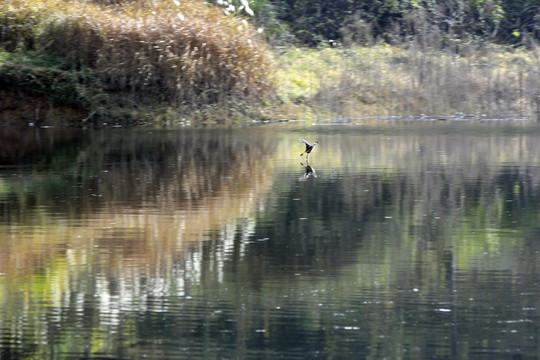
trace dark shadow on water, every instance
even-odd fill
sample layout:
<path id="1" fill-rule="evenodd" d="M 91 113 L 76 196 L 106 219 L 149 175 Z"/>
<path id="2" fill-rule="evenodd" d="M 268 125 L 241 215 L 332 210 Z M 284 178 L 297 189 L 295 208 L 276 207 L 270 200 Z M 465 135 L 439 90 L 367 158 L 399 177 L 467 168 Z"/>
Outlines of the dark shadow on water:
<path id="1" fill-rule="evenodd" d="M 231 186 L 231 181 L 236 181 L 234 187 L 249 187 L 250 177 L 258 181 L 256 164 L 272 153 L 272 140 L 266 141 L 256 140 L 247 136 L 238 136 L 225 132 L 206 131 L 164 132 L 157 136 L 155 132 L 106 130 L 102 131 L 70 132 L 67 137 L 54 133 L 52 129 L 32 129 L 12 137 L 1 146 L 4 164 L 17 164 L 20 168 L 3 170 L 4 180 L 10 186 L 4 191 L 0 204 L 4 209 L 1 214 L 10 215 L 10 221 L 15 221 L 14 214 L 21 217 L 17 220 L 22 222 L 25 215 L 34 216 L 19 210 L 45 207 L 54 213 L 81 216 L 98 211 L 107 204 L 123 204 L 134 208 L 148 203 L 153 207 L 183 208 L 196 207 L 206 199 Z M 163 189 L 167 189 L 166 197 Z"/>
<path id="2" fill-rule="evenodd" d="M 84 140 L 84 131 L 80 129 L 76 129 L 66 126 L 61 126 L 45 128 L 35 127 L 23 127 L 4 126 L 0 128 L 0 166 L 5 165 L 35 164 L 47 162 L 50 157 L 63 151 L 68 152 L 70 147 L 75 146 L 79 146 Z"/>

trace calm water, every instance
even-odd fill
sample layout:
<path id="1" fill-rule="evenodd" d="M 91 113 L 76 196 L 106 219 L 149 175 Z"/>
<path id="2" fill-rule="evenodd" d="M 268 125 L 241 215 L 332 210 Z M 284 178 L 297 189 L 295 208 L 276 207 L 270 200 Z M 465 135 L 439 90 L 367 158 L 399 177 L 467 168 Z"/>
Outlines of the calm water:
<path id="1" fill-rule="evenodd" d="M 540 128 L 513 125 L 428 123 L 374 127 L 319 126 L 301 129 L 288 126 L 249 130 L 111 131 L 56 134 L 49 128 L 4 137 L 0 151 L 0 358 L 222 359 L 272 359 L 281 358 L 362 359 L 535 359 L 540 358 Z M 310 156 L 310 168 L 298 155 L 303 151 L 299 137 L 322 142 Z"/>

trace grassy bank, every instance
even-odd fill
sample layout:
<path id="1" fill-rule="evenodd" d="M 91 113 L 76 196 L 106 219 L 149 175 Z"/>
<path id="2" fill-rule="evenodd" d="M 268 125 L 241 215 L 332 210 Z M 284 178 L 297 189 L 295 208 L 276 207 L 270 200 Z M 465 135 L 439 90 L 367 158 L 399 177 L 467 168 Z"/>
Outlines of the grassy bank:
<path id="1" fill-rule="evenodd" d="M 5 99 L 14 98 L 23 93 L 28 97 L 19 102 L 25 107 L 24 122 L 38 122 L 45 112 L 40 109 L 30 109 L 33 100 L 42 106 L 44 99 L 57 106 L 75 108 L 71 122 L 87 124 L 116 123 L 120 124 L 179 125 L 247 124 L 254 120 L 389 117 L 446 117 L 464 114 L 481 117 L 520 117 L 537 118 L 540 111 L 540 53 L 533 43 L 528 49 L 505 47 L 488 43 L 462 44 L 450 50 L 415 40 L 399 46 L 382 45 L 316 48 L 287 47 L 269 50 L 247 22 L 197 0 L 187 2 L 140 0 L 6 0 L 0 3 L 0 91 L 12 91 L 0 97 L 0 108 L 10 107 Z M 0 123 L 5 121 L 6 111 L 0 113 Z M 48 111 L 51 117 L 57 117 L 58 111 Z M 15 105 L 10 113 L 16 115 L 19 109 Z"/>
<path id="2" fill-rule="evenodd" d="M 366 47 L 312 49 L 292 48 L 281 50 L 276 54 L 277 92 L 281 101 L 279 112 L 286 118 L 296 119 L 301 118 L 310 119 L 399 116 L 443 118 L 457 114 L 464 114 L 482 117 L 520 117 L 537 118 L 540 110 L 540 55 L 537 49 L 517 49 L 489 44 L 468 49 L 459 53 L 416 46 L 412 43 L 402 47 L 381 45 Z"/>
<path id="3" fill-rule="evenodd" d="M 158 113 L 160 121 L 164 121 L 164 114 L 170 114 L 171 121 L 194 114 L 207 117 L 220 109 L 241 109 L 261 99 L 271 88 L 269 77 L 269 54 L 265 45 L 259 41 L 254 30 L 246 22 L 234 17 L 226 17 L 221 10 L 209 7 L 201 1 L 158 1 L 146 0 L 128 1 L 8 0 L 0 2 L 0 45 L 4 51 L 0 65 L 0 81 L 3 86 L 15 87 L 49 97 L 59 103 L 88 108 L 95 118 L 102 118 L 123 116 L 147 121 Z"/>

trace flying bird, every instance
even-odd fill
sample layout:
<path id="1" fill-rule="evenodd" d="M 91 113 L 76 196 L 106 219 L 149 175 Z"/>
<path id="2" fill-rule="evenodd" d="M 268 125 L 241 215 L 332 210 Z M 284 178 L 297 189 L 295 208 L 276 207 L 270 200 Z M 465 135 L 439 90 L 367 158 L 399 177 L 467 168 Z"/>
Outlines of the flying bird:
<path id="1" fill-rule="evenodd" d="M 304 139 L 299 139 L 299 141 L 303 143 L 305 145 L 305 149 L 303 153 L 300 154 L 301 157 L 305 152 L 306 156 L 306 160 L 307 160 L 309 155 L 313 150 L 316 145 L 320 143 L 319 142 L 318 140 L 313 143 L 312 145 L 307 141 Z"/>

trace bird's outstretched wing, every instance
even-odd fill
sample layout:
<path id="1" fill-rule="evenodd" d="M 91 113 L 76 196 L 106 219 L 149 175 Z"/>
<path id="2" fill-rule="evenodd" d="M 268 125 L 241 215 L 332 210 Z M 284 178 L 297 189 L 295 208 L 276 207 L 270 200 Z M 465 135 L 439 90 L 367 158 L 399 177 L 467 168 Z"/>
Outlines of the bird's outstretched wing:
<path id="1" fill-rule="evenodd" d="M 304 139 L 299 139 L 299 141 L 305 145 L 306 149 L 307 150 L 310 146 L 310 144 Z M 299 155 L 301 156 L 307 151 L 305 151 L 301 154 Z"/>

